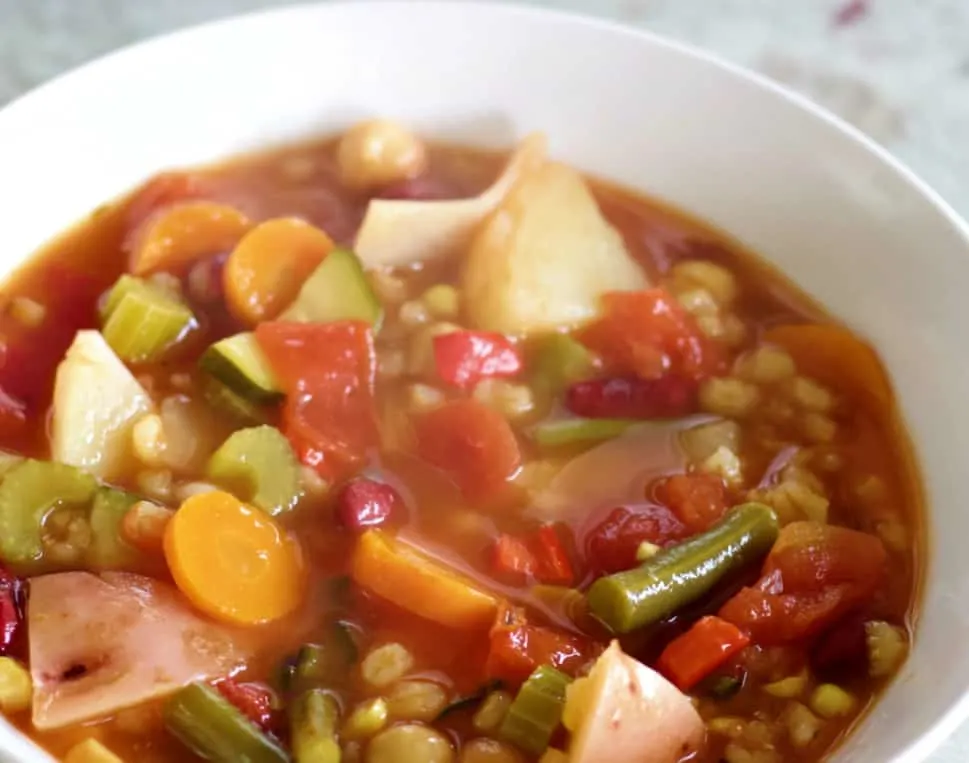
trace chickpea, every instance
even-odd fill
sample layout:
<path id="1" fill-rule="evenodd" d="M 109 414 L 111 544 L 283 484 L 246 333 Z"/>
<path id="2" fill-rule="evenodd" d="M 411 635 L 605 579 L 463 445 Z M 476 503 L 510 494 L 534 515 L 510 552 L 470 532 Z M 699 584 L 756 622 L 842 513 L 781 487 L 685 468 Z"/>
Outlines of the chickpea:
<path id="1" fill-rule="evenodd" d="M 422 141 L 402 126 L 390 120 L 373 120 L 358 124 L 347 131 L 340 141 L 337 151 L 337 159 L 341 180 L 348 187 L 359 190 L 373 190 L 419 175 L 427 167 L 427 151 Z"/>

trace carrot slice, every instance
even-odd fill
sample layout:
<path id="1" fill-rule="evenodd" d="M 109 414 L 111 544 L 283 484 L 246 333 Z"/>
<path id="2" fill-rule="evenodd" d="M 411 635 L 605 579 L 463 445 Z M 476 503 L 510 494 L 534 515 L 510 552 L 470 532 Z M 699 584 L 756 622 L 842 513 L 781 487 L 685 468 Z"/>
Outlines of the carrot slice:
<path id="1" fill-rule="evenodd" d="M 279 619 L 293 611 L 302 600 L 305 583 L 305 567 L 299 548 L 269 516 L 242 503 L 229 493 L 217 491 L 191 497 L 183 503 L 168 523 L 164 539 L 165 556 L 175 582 L 184 595 L 200 610 L 219 620 L 242 625 L 256 625 Z"/>
<path id="2" fill-rule="evenodd" d="M 868 400 L 876 406 L 883 407 L 891 403 L 891 389 L 886 372 L 876 352 L 865 342 L 847 329 L 836 325 L 804 324 L 778 326 L 767 331 L 763 339 L 788 351 L 794 359 L 800 372 L 850 396 L 859 401 Z"/>
<path id="3" fill-rule="evenodd" d="M 264 222 L 249 231 L 239 242 L 228 258 L 223 273 L 223 284 L 229 308 L 237 318 L 252 325 L 275 317 L 296 298 L 303 283 L 335 244 L 325 232 L 298 218 L 279 218 Z"/>
<path id="4" fill-rule="evenodd" d="M 470 581 L 414 548 L 378 530 L 370 530 L 359 538 L 352 559 L 352 576 L 355 582 L 380 596 L 417 615 L 447 627 L 458 629 L 487 628 L 493 623 L 499 603 L 494 596 L 478 588 Z"/>
<path id="5" fill-rule="evenodd" d="M 141 275 L 160 270 L 176 270 L 201 257 L 230 250 L 249 229 L 251 225 L 249 219 L 233 207 L 208 201 L 195 201 L 172 205 L 146 221 L 136 234 L 136 243 L 131 255 L 129 264 L 132 272 Z"/>

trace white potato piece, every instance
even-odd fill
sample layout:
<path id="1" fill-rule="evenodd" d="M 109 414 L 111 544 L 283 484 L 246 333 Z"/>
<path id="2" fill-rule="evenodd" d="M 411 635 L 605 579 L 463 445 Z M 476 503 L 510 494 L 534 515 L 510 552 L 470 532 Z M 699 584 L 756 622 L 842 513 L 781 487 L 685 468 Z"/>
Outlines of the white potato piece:
<path id="1" fill-rule="evenodd" d="M 677 763 L 689 754 L 699 750 L 705 739 L 705 726 L 690 699 L 655 671 L 623 653 L 618 643 L 614 640 L 597 661 L 588 676 L 574 682 L 567 691 L 565 723 L 573 732 L 568 757 L 570 763 L 602 763 L 605 754 L 610 763 Z"/>
<path id="2" fill-rule="evenodd" d="M 195 613 L 175 588 L 159 581 L 131 573 L 109 573 L 65 572 L 32 579 L 27 616 L 31 673 L 34 687 L 32 719 L 36 729 L 47 730 L 93 719 L 173 692 L 189 682 L 226 675 L 244 663 L 249 654 L 246 635 L 214 623 Z"/>
<path id="3" fill-rule="evenodd" d="M 399 266 L 440 258 L 457 252 L 468 246 L 480 224 L 498 207 L 520 177 L 546 159 L 547 142 L 543 134 L 533 134 L 524 139 L 497 180 L 479 196 L 468 199 L 439 201 L 389 200 L 374 199 L 370 202 L 355 241 L 354 250 L 366 268 Z"/>
<path id="4" fill-rule="evenodd" d="M 104 480 L 110 480 L 121 475 L 132 454 L 131 431 L 136 421 L 153 407 L 149 396 L 99 333 L 93 330 L 79 331 L 57 370 L 54 391 L 51 441 L 52 459 L 87 470 Z"/>
<path id="5" fill-rule="evenodd" d="M 517 335 L 576 326 L 593 318 L 599 310 L 601 297 L 605 292 L 643 289 L 649 284 L 643 271 L 630 256 L 619 233 L 603 217 L 594 198 L 579 173 L 563 164 L 547 162 L 525 175 L 482 229 L 473 241 L 463 275 L 465 303 L 472 324 L 477 328 Z"/>

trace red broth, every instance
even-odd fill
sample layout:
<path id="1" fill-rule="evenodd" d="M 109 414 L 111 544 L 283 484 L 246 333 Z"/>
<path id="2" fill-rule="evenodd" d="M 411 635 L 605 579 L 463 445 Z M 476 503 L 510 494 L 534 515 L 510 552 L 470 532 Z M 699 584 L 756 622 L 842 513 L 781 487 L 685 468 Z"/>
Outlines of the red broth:
<path id="1" fill-rule="evenodd" d="M 703 722 L 703 741 L 682 758 L 702 762 L 819 761 L 838 744 L 893 677 L 910 641 L 924 556 L 921 488 L 885 373 L 872 350 L 777 273 L 718 230 L 638 193 L 586 178 L 601 211 L 652 285 L 646 290 L 604 297 L 602 312 L 552 351 L 547 331 L 520 337 L 470 333 L 463 250 L 444 260 L 367 273 L 383 315 L 377 332 L 359 321 L 247 324 L 227 302 L 223 271 L 241 233 L 225 215 L 178 234 L 208 250 L 170 266 L 163 263 L 144 281 L 192 312 L 193 327 L 161 352 L 126 364 L 160 415 L 166 446 L 129 448 L 108 480 L 132 505 L 115 529 L 133 555 L 92 564 L 87 548 L 99 538 L 88 507 L 50 495 L 35 559 L 0 553 L 8 573 L 0 619 L 14 628 L 16 604 L 31 614 L 5 646 L 10 671 L 46 658 L 31 631 L 39 576 L 119 568 L 159 580 L 174 602 L 202 623 L 234 628 L 247 654 L 226 673 L 206 676 L 266 751 L 260 760 L 284 760 L 299 748 L 298 710 L 307 690 L 323 691 L 337 713 L 332 738 L 346 761 L 537 761 L 546 745 L 565 750 L 570 732 L 551 719 L 547 741 L 524 741 L 502 725 L 502 714 L 532 670 L 552 661 L 573 682 L 585 675 L 613 636 L 587 594 L 601 577 L 649 563 L 740 515 L 734 507 L 754 501 L 772 509 L 781 533 L 717 583 L 618 638 L 624 652 L 682 686 Z M 350 248 L 371 197 L 462 198 L 478 194 L 496 177 L 507 157 L 462 147 L 429 145 L 427 167 L 417 178 L 360 191 L 343 183 L 336 138 L 234 159 L 222 165 L 159 175 L 120 202 L 107 204 L 28 262 L 3 289 L 0 444 L 7 452 L 44 461 L 56 457 L 51 411 L 55 374 L 78 331 L 101 328 L 108 290 L 130 267 L 147 228 L 176 206 L 202 201 L 226 205 L 246 215 L 245 230 L 270 218 L 299 217 Z M 179 731 L 171 710 L 177 687 L 131 706 L 41 731 L 36 696 L 0 698 L 10 720 L 52 754 L 80 763 L 102 761 L 76 745 L 94 739 L 123 761 L 241 760 L 239 748 L 205 749 Z M 232 433 L 256 425 L 280 428 L 287 451 L 293 479 L 263 474 L 255 479 L 300 496 L 268 517 L 231 501 L 257 501 L 244 472 L 214 473 L 209 458 Z M 244 388 L 248 401 L 228 397 L 199 360 L 213 343 L 252 329 L 285 395 Z M 239 588 L 229 566 L 266 543 L 266 521 L 278 532 L 264 569 Z M 324 672 L 306 665 L 308 644 L 342 656 Z M 63 694 L 91 665 L 82 660 L 51 679 Z M 328 257 L 307 244 L 292 266 L 311 271 Z M 101 603 L 72 601 L 95 625 Z M 235 532 L 241 545 L 225 551 L 219 537 Z M 295 604 L 278 612 L 281 589 Z M 263 256 L 297 257 L 283 246 Z M 283 243 L 311 239 L 302 229 Z M 616 418 L 641 422 L 625 432 Z"/>

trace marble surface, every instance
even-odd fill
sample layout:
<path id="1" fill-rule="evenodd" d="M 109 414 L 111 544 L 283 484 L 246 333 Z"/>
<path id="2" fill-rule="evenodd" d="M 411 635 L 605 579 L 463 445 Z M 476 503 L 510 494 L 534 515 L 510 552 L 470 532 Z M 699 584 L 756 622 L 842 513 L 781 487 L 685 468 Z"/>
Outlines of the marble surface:
<path id="1" fill-rule="evenodd" d="M 536 0 L 536 4 L 584 12 L 639 25 L 701 46 L 798 89 L 867 132 L 915 170 L 964 215 L 969 216 L 969 6 L 968 0 Z M 0 0 L 0 104 L 61 72 L 125 44 L 172 29 L 253 9 L 287 4 L 287 0 Z M 968 725 L 933 758 L 932 763 L 962 763 L 969 759 L 969 729 Z"/>

